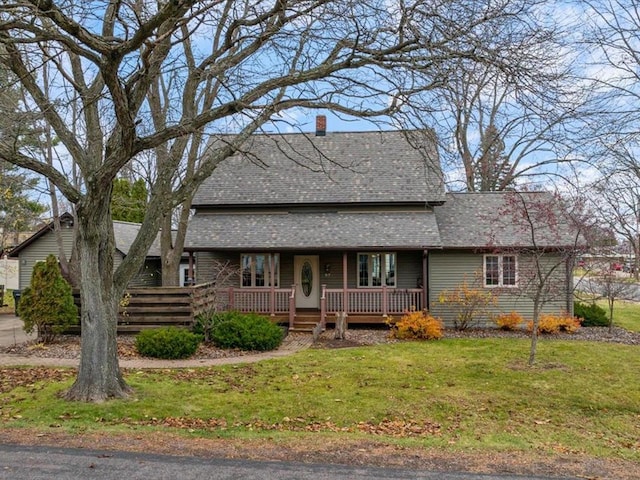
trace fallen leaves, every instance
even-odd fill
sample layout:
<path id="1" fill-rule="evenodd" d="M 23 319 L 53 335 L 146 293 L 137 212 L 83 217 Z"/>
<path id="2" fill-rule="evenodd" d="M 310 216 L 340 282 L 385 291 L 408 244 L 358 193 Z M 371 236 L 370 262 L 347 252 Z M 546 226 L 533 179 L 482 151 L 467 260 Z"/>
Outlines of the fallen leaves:
<path id="1" fill-rule="evenodd" d="M 43 367 L 32 367 L 28 368 L 4 368 L 0 369 L 0 393 L 6 393 L 18 387 L 35 387 L 36 383 L 44 380 L 51 381 L 62 381 L 74 377 L 76 373 L 74 370 L 70 369 Z"/>
<path id="2" fill-rule="evenodd" d="M 341 426 L 329 421 L 322 422 L 300 417 L 292 418 L 284 417 L 281 422 L 271 423 L 258 420 L 249 422 L 239 422 L 229 423 L 225 418 L 212 418 L 206 419 L 186 417 L 170 417 L 160 418 L 151 417 L 142 419 L 125 418 L 110 420 L 108 423 L 133 426 L 149 426 L 174 428 L 191 431 L 197 431 L 226 430 L 230 428 L 242 428 L 252 431 L 262 430 L 267 431 L 323 432 L 334 432 L 363 433 L 378 436 L 389 436 L 399 438 L 432 436 L 441 434 L 441 427 L 438 423 L 424 422 L 416 422 L 399 419 L 384 419 L 378 423 L 361 421 L 347 426 Z"/>

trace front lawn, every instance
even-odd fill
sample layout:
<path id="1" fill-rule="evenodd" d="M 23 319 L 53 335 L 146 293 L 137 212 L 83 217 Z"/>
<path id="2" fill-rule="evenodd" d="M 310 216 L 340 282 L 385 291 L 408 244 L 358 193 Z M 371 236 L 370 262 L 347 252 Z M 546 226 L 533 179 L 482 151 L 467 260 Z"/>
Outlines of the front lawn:
<path id="1" fill-rule="evenodd" d="M 58 432 L 83 433 L 132 432 L 146 436 L 156 432 L 178 432 L 185 436 L 263 440 L 311 446 L 319 442 L 372 441 L 401 448 L 434 448 L 444 451 L 509 452 L 533 452 L 545 455 L 565 453 L 640 462 L 640 354 L 637 346 L 542 339 L 535 368 L 526 367 L 529 341 L 514 339 L 445 339 L 434 342 L 412 342 L 348 349 L 303 351 L 290 357 L 251 364 L 187 370 L 127 371 L 125 376 L 136 392 L 131 400 L 92 405 L 65 402 L 57 395 L 72 382 L 73 372 L 56 369 L 2 370 L 0 416 L 3 427 L 30 428 L 44 436 Z M 22 387 L 10 388 L 9 376 L 27 379 Z"/>

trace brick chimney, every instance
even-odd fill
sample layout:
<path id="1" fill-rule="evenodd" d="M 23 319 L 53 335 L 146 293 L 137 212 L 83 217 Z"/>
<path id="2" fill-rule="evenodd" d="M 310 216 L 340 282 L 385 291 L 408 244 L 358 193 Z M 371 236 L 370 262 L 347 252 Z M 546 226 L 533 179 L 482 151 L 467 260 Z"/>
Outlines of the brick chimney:
<path id="1" fill-rule="evenodd" d="M 325 136 L 326 134 L 326 116 L 324 115 L 317 115 L 316 118 L 316 136 Z"/>

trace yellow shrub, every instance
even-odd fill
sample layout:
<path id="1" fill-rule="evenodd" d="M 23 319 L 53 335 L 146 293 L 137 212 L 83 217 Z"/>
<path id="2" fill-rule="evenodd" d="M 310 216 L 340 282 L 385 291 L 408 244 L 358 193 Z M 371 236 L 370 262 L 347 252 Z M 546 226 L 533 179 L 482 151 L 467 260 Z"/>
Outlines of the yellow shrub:
<path id="1" fill-rule="evenodd" d="M 567 314 L 561 315 L 542 314 L 539 319 L 538 330 L 538 334 L 556 334 L 560 332 L 574 333 L 581 327 L 580 320 Z M 528 329 L 531 333 L 533 329 L 533 323 L 531 320 L 528 324 Z"/>
<path id="2" fill-rule="evenodd" d="M 413 312 L 406 312 L 400 320 L 396 322 L 393 321 L 389 322 L 391 326 L 391 337 L 401 339 L 423 339 L 427 340 L 434 339 L 440 339 L 443 335 L 443 324 L 441 320 L 432 316 L 427 311 L 417 311 Z"/>
<path id="3" fill-rule="evenodd" d="M 523 317 L 517 312 L 513 311 L 509 313 L 505 313 L 501 314 L 494 318 L 494 321 L 500 329 L 505 330 L 516 330 L 523 321 Z"/>

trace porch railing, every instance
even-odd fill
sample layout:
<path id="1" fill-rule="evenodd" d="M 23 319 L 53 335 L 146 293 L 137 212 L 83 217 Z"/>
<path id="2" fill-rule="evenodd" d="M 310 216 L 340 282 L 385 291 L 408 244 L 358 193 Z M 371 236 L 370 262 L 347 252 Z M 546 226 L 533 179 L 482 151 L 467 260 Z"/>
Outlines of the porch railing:
<path id="1" fill-rule="evenodd" d="M 221 294 L 221 303 L 225 304 L 226 309 L 244 312 L 254 312 L 276 314 L 280 314 L 289 313 L 291 306 L 291 297 L 295 290 L 291 288 L 266 289 L 262 288 L 235 288 L 231 287 Z"/>
<path id="2" fill-rule="evenodd" d="M 422 289 L 401 289 L 382 287 L 381 288 L 361 289 L 326 289 L 326 310 L 328 314 L 345 311 L 349 314 L 380 314 L 384 315 L 400 313 L 414 309 L 418 310 L 422 308 Z"/>
<path id="3" fill-rule="evenodd" d="M 345 311 L 347 314 L 382 315 L 399 314 L 413 309 L 418 310 L 422 309 L 423 289 L 400 289 L 387 287 L 364 289 L 329 289 L 322 285 L 320 304 L 320 311 L 322 326 L 326 324 L 326 316 Z M 293 326 L 296 314 L 295 299 L 295 285 L 288 289 L 250 288 L 237 288 L 231 287 L 219 293 L 219 301 L 222 308 L 247 312 L 255 312 L 269 314 L 288 314 L 290 326 Z"/>

